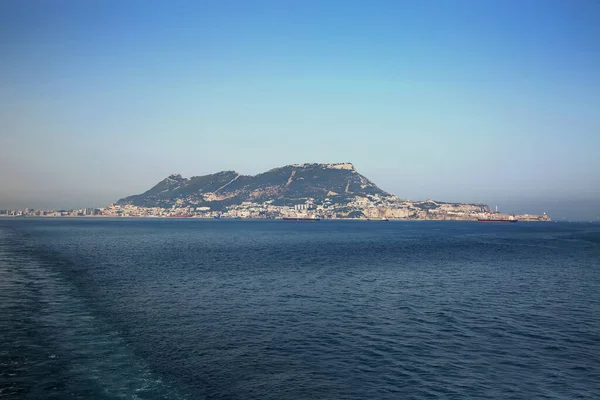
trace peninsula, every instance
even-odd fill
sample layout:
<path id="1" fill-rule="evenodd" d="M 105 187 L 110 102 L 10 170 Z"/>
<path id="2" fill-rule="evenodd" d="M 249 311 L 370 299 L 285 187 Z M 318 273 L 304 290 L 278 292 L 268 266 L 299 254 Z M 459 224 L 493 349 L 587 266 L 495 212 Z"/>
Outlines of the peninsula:
<path id="1" fill-rule="evenodd" d="M 548 215 L 509 215 L 492 211 L 488 205 L 477 203 L 453 203 L 430 200 L 419 201 L 403 199 L 382 190 L 371 181 L 356 171 L 352 163 L 308 164 L 294 164 L 272 169 L 254 176 L 243 175 L 233 171 L 224 171 L 208 175 L 185 178 L 178 174 L 170 175 L 143 193 L 126 197 L 104 208 L 92 209 L 50 211 L 46 210 L 0 210 L 0 216 L 83 216 L 201 218 L 317 219 L 412 220 L 489 220 L 550 221 Z"/>
<path id="2" fill-rule="evenodd" d="M 102 215 L 113 216 L 221 218 L 294 218 L 439 220 L 516 219 L 523 221 L 550 221 L 546 215 L 507 215 L 494 212 L 486 204 L 452 203 L 431 200 L 417 201 L 403 199 L 382 190 L 371 181 L 356 171 L 352 163 L 346 163 L 294 164 L 272 169 L 254 176 L 243 175 L 233 171 L 225 171 L 203 176 L 185 178 L 178 174 L 169 176 L 144 193 L 123 198 L 102 210 Z"/>

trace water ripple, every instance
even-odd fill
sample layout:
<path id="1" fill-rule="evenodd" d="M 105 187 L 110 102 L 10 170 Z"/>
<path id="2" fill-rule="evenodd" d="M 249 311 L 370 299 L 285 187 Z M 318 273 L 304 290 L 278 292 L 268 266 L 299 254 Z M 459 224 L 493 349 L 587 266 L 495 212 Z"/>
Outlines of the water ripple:
<path id="1" fill-rule="evenodd" d="M 0 396 L 4 398 L 94 398 L 325 399 L 536 398 L 545 399 L 600 399 L 600 227 L 574 224 L 515 224 L 509 227 L 464 223 L 405 223 L 371 224 L 350 223 L 288 224 L 277 222 L 139 221 L 55 221 L 2 221 L 0 228 L 0 329 L 7 339 L 0 348 Z"/>

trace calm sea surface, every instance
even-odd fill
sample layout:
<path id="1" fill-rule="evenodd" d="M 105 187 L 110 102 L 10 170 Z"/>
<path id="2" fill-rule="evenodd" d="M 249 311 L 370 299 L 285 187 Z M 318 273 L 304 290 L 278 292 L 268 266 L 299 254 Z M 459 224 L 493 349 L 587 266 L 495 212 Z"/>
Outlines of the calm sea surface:
<path id="1" fill-rule="evenodd" d="M 553 223 L 481 224 L 470 222 L 322 222 L 161 220 L 0 219 L 0 399 L 441 399 L 490 398 L 513 399 L 600 399 L 600 224 Z"/>

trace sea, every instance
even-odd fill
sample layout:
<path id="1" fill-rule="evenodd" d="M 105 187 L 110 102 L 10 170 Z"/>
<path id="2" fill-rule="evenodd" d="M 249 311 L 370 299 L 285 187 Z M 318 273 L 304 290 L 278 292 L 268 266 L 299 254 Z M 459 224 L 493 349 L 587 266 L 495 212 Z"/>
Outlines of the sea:
<path id="1" fill-rule="evenodd" d="M 0 219 L 0 399 L 507 399 L 600 399 L 600 223 L 500 223 L 409 221 L 328 221 L 312 222 L 174 219 Z"/>

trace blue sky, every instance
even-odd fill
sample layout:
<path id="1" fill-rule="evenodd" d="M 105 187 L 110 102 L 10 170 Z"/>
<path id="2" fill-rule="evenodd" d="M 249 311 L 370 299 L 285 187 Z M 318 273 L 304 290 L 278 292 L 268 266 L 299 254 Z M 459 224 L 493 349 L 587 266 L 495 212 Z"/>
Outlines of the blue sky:
<path id="1" fill-rule="evenodd" d="M 144 190 L 174 171 L 190 177 L 232 168 L 248 175 L 290 163 L 347 161 L 385 190 L 406 198 L 489 203 L 507 211 L 554 212 L 556 217 L 595 219 L 600 215 L 600 5 L 596 1 L 436 1 L 191 1 L 187 2 L 119 1 L 5 1 L 0 4 L 0 89 L 0 207 L 59 207 L 100 206 Z"/>

